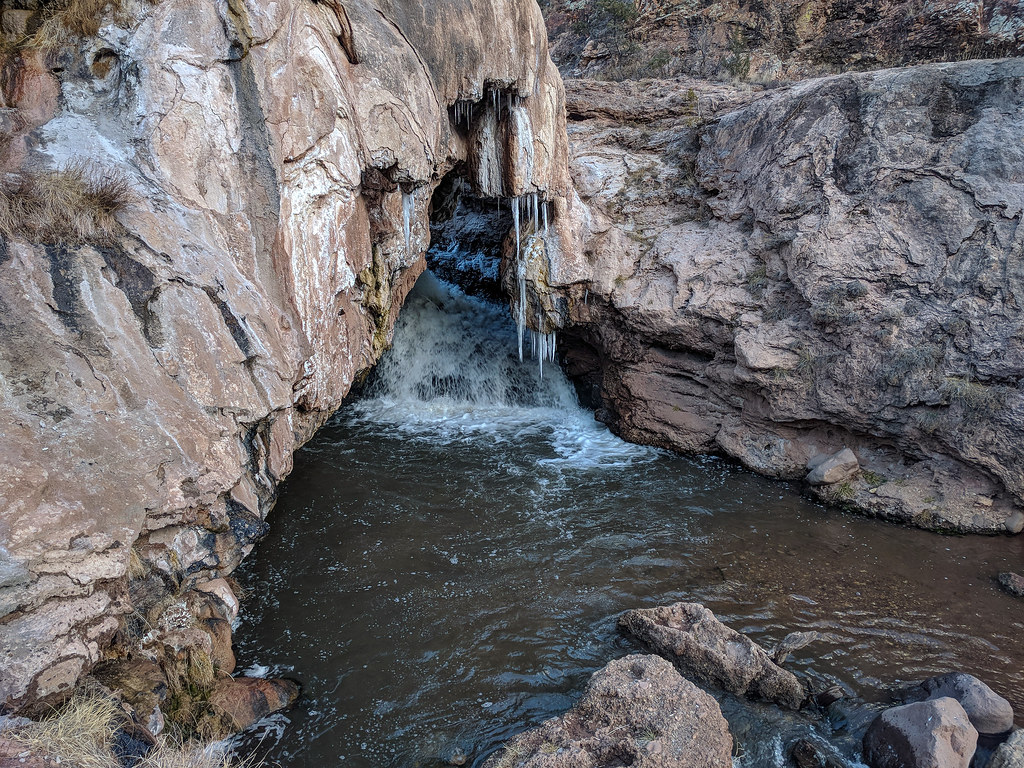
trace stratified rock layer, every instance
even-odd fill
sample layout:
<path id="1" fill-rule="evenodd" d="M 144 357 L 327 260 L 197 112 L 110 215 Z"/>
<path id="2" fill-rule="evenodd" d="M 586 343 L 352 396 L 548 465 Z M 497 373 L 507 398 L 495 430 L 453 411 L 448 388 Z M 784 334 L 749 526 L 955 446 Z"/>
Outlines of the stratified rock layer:
<path id="1" fill-rule="evenodd" d="M 484 763 L 484 768 L 591 768 L 608 765 L 627 765 L 645 768 L 732 768 L 732 738 L 716 701 L 680 675 L 668 661 L 652 655 L 632 655 L 611 662 L 591 678 L 581 700 L 568 712 L 516 737 Z"/>
<path id="2" fill-rule="evenodd" d="M 1024 59 L 968 62 L 836 76 L 763 92 L 689 80 L 616 84 L 569 81 L 568 92 L 573 179 L 589 214 L 580 222 L 584 258 L 562 260 L 547 276 L 565 300 L 563 345 L 569 370 L 602 409 L 598 414 L 625 438 L 688 452 L 724 452 L 765 475 L 799 480 L 822 458 L 848 448 L 861 472 L 813 488 L 820 497 L 876 515 L 941 530 L 1019 532 L 1024 526 L 1024 456 L 1019 449 L 1024 433 L 1024 317 L 1021 313 L 1024 185 L 1019 169 L 1024 162 Z"/>
<path id="3" fill-rule="evenodd" d="M 567 184 L 562 83 L 547 54 L 543 21 L 533 0 L 460 0 L 354 2 L 168 0 L 129 7 L 140 16 L 103 25 L 98 36 L 47 54 L 31 48 L 6 63 L 3 170 L 59 169 L 81 158 L 128 177 L 136 196 L 113 236 L 79 247 L 8 240 L 0 250 L 0 585 L 0 703 L 15 704 L 64 692 L 98 658 L 128 607 L 232 569 L 262 533 L 277 485 L 290 471 L 293 451 L 338 407 L 356 377 L 374 363 L 388 343 L 398 307 L 423 267 L 430 193 L 446 173 L 457 168 L 479 196 L 538 194 L 564 213 Z"/>

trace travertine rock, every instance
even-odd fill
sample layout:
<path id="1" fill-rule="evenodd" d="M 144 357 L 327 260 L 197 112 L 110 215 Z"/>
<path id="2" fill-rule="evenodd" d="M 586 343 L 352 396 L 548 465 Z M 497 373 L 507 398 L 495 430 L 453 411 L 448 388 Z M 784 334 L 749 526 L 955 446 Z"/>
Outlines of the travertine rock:
<path id="1" fill-rule="evenodd" d="M 1018 533 L 1024 526 L 1024 454 L 1024 396 L 1017 384 L 1024 375 L 1024 318 L 1014 297 L 1024 290 L 1019 272 L 1024 182 L 1016 171 L 1024 162 L 1024 59 L 933 65 L 831 77 L 762 92 L 691 80 L 614 83 L 568 82 L 572 174 L 586 214 L 579 218 L 584 258 L 562 259 L 547 279 L 564 306 L 561 340 L 568 370 L 598 402 L 600 417 L 625 438 L 687 452 L 721 452 L 768 476 L 800 479 L 812 458 L 850 448 L 864 472 L 846 485 L 813 487 L 812 492 L 863 512 L 932 529 Z"/>
<path id="2" fill-rule="evenodd" d="M 731 768 L 732 738 L 716 700 L 679 675 L 668 661 L 653 655 L 633 655 L 611 662 L 592 677 L 582 698 L 570 711 L 514 738 L 500 751 L 484 762 L 484 768 L 592 768 L 596 766 L 619 764 L 647 768 Z"/>
<path id="3" fill-rule="evenodd" d="M 81 247 L 5 240 L 0 249 L 0 587 L 0 703 L 13 705 L 66 690 L 101 653 L 131 603 L 228 573 L 252 547 L 295 451 L 342 401 L 355 377 L 374 363 L 388 343 L 396 313 L 423 266 L 431 191 L 452 168 L 465 169 L 476 194 L 509 196 L 537 192 L 564 213 L 568 190 L 562 84 L 547 54 L 543 20 L 533 0 L 354 1 L 350 2 L 169 0 L 131 5 L 138 18 L 106 20 L 97 37 L 48 54 L 35 51 L 5 69 L 4 102 L 12 134 L 2 153 L 3 170 L 60 168 L 80 158 L 127 175 L 137 195 L 112 237 Z M 129 563 L 133 570 L 131 592 L 124 590 Z M 569 225 L 565 214 L 554 221 L 556 230 Z"/>

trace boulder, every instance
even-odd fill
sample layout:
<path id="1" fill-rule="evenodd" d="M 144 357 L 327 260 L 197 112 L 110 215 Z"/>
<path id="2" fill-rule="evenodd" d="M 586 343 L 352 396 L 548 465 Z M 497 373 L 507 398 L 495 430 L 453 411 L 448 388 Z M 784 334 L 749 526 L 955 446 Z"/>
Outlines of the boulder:
<path id="1" fill-rule="evenodd" d="M 847 480 L 856 475 L 860 468 L 856 455 L 848 447 L 843 449 L 819 462 L 809 465 L 810 471 L 805 479 L 810 485 L 829 485 Z"/>
<path id="2" fill-rule="evenodd" d="M 1024 730 L 1017 730 L 1009 738 L 996 749 L 992 754 L 986 768 L 1024 768 Z"/>
<path id="3" fill-rule="evenodd" d="M 697 603 L 677 603 L 669 606 L 627 611 L 619 619 L 619 628 L 646 647 L 673 662 L 685 676 L 699 683 L 719 688 L 732 693 L 762 699 L 792 709 L 798 709 L 806 698 L 803 686 L 793 674 L 775 664 L 768 652 L 749 638 L 721 623 L 710 610 Z"/>
<path id="4" fill-rule="evenodd" d="M 239 677 L 221 679 L 216 682 L 208 700 L 214 709 L 228 716 L 237 730 L 243 730 L 264 717 L 276 711 L 289 707 L 299 695 L 299 687 L 295 682 L 284 679 L 268 679 Z"/>
<path id="5" fill-rule="evenodd" d="M 864 737 L 865 760 L 871 768 L 968 768 L 975 751 L 979 734 L 971 724 L 962 706 L 954 698 L 944 697 L 891 708 L 882 712 L 869 728 Z"/>
<path id="6" fill-rule="evenodd" d="M 998 583 L 1003 589 L 1012 595 L 1024 598 L 1024 576 L 1010 572 L 1003 572 L 998 575 Z"/>
<path id="7" fill-rule="evenodd" d="M 230 675 L 235 669 L 236 661 L 232 646 L 232 632 L 230 623 L 226 619 L 216 618 L 201 619 L 200 627 L 210 635 L 211 643 L 211 651 L 210 656 L 215 668 Z"/>
<path id="8" fill-rule="evenodd" d="M 563 716 L 554 718 L 510 740 L 503 751 L 493 755 L 483 763 L 483 768 L 581 768 L 585 766 L 628 765 L 646 768 L 732 768 L 732 738 L 716 701 L 680 675 L 669 662 L 656 656 L 637 654 L 613 661 L 592 677 L 581 700 Z"/>
<path id="9" fill-rule="evenodd" d="M 953 673 L 928 679 L 901 692 L 901 698 L 905 701 L 918 701 L 948 697 L 957 700 L 967 714 L 973 727 L 981 734 L 986 735 L 1003 734 L 1013 728 L 1013 711 L 1010 703 L 977 677 L 964 673 Z"/>

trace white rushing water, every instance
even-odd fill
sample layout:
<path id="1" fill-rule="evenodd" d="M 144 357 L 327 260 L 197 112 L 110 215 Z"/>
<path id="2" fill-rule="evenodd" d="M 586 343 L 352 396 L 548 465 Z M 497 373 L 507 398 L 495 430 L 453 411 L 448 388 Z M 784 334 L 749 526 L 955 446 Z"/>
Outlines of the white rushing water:
<path id="1" fill-rule="evenodd" d="M 551 449 L 551 455 L 540 458 L 539 463 L 569 462 L 575 465 L 619 465 L 656 456 L 655 449 L 629 444 L 614 436 L 578 403 L 571 384 L 556 365 L 549 365 L 542 376 L 536 364 L 518 360 L 516 330 L 505 307 L 470 296 L 426 271 L 407 300 L 396 327 L 393 347 L 382 357 L 367 395 L 353 405 L 354 418 L 387 425 L 413 438 L 445 441 L 485 439 L 498 442 L 514 441 L 528 435 L 543 435 Z M 532 339 L 538 353 L 550 361 L 554 359 L 554 337 L 538 334 Z"/>

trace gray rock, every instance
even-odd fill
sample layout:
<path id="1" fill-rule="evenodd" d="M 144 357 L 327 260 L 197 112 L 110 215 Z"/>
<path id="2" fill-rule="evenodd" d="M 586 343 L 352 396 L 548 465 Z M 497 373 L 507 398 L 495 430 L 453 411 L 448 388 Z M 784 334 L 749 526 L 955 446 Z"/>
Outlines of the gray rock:
<path id="1" fill-rule="evenodd" d="M 790 755 L 797 768 L 844 768 L 843 763 L 829 753 L 826 747 L 813 740 L 804 738 L 794 743 L 790 751 Z"/>
<path id="2" fill-rule="evenodd" d="M 992 753 L 986 768 L 1024 768 L 1024 730 L 1017 730 Z"/>
<path id="3" fill-rule="evenodd" d="M 887 709 L 872 723 L 864 737 L 864 757 L 871 768 L 968 768 L 975 751 L 979 734 L 971 724 L 965 711 L 955 699 L 945 697 Z"/>
<path id="4" fill-rule="evenodd" d="M 592 677 L 582 698 L 570 711 L 510 740 L 505 748 L 484 762 L 483 768 L 579 768 L 608 765 L 628 765 L 649 768 L 731 768 L 732 738 L 716 701 L 680 675 L 669 662 L 656 656 L 637 654 L 613 661 Z"/>
<path id="5" fill-rule="evenodd" d="M 692 603 L 678 603 L 668 606 L 627 611 L 618 619 L 620 629 L 651 650 L 673 662 L 683 674 L 699 683 L 719 688 L 732 693 L 766 700 L 791 709 L 798 709 L 806 698 L 802 685 L 792 673 L 779 667 L 763 648 L 744 635 L 724 625 L 703 605 Z"/>
<path id="6" fill-rule="evenodd" d="M 1010 703 L 978 678 L 966 673 L 953 673 L 928 679 L 921 683 L 906 689 L 901 693 L 904 700 L 916 701 L 949 697 L 955 699 L 963 707 L 975 729 L 981 734 L 991 735 L 1002 734 L 1013 728 L 1013 711 Z"/>
<path id="7" fill-rule="evenodd" d="M 1017 597 L 1024 597 L 1024 576 L 1010 572 L 1003 572 L 998 575 L 998 583 L 1007 592 Z"/>
<path id="8" fill-rule="evenodd" d="M 821 638 L 821 633 L 814 631 L 807 631 L 805 632 L 792 632 L 785 636 L 778 644 L 772 652 L 772 658 L 775 663 L 780 665 L 784 663 L 790 654 L 805 647 L 809 644 Z"/>
<path id="9" fill-rule="evenodd" d="M 843 448 L 842 450 L 814 464 L 805 479 L 809 483 L 813 485 L 826 485 L 841 482 L 851 478 L 859 472 L 859 463 L 855 454 L 848 448 Z"/>

